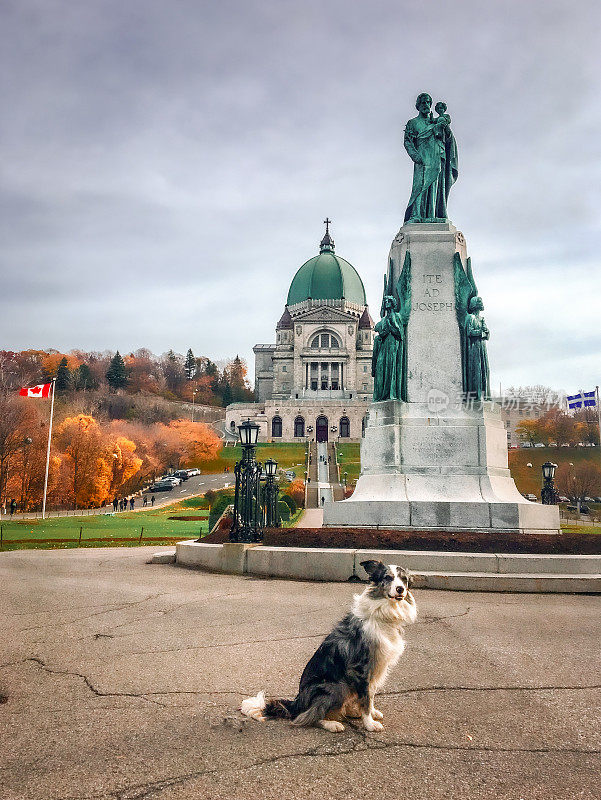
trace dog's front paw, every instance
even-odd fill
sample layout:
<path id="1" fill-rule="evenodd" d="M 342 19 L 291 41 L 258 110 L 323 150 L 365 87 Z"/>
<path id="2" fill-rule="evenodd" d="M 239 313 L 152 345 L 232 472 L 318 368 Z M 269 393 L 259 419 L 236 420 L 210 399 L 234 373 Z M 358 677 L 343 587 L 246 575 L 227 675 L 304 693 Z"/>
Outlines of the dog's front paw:
<path id="1" fill-rule="evenodd" d="M 382 723 L 372 718 L 363 718 L 363 724 L 365 729 L 371 732 L 377 732 L 381 731 L 385 728 Z"/>
<path id="2" fill-rule="evenodd" d="M 374 708 L 372 712 L 372 717 L 377 720 L 382 720 L 384 715 L 383 714 L 380 710 Z"/>
<path id="3" fill-rule="evenodd" d="M 333 720 L 322 720 L 318 723 L 322 728 L 330 732 L 341 732 L 345 730 L 345 726 L 341 722 Z"/>

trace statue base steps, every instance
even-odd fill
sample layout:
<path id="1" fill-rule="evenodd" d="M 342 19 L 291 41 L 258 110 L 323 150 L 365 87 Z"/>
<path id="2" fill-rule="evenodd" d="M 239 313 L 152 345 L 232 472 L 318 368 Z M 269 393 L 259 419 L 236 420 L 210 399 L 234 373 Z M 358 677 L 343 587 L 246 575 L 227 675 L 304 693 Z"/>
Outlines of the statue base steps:
<path id="1" fill-rule="evenodd" d="M 409 530 L 432 530 L 516 533 L 560 533 L 559 508 L 529 502 L 518 491 L 508 469 L 506 434 L 500 415 L 500 408 L 487 401 L 472 409 L 461 405 L 436 411 L 424 403 L 406 403 L 399 401 L 372 403 L 361 449 L 362 472 L 352 496 L 347 500 L 324 504 L 324 526 L 376 527 Z"/>

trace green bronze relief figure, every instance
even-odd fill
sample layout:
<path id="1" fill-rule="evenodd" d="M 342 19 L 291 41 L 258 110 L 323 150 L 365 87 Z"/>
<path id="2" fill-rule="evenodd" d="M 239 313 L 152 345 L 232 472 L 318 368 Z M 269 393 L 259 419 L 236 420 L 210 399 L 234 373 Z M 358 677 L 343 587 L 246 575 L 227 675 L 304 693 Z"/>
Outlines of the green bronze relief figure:
<path id="1" fill-rule="evenodd" d="M 486 342 L 490 337 L 490 333 L 481 314 L 485 306 L 478 294 L 471 267 L 471 259 L 467 259 L 466 270 L 464 271 L 459 252 L 454 254 L 455 300 L 456 314 L 460 332 L 463 390 L 468 399 L 482 400 L 490 398 L 490 381 Z"/>
<path id="2" fill-rule="evenodd" d="M 406 333 L 411 307 L 411 259 L 408 250 L 405 255 L 403 268 L 396 287 L 392 287 L 392 279 L 385 276 L 383 298 L 381 310 L 381 320 L 375 325 L 376 337 L 374 343 L 372 362 L 372 375 L 374 379 L 374 401 L 395 400 L 407 400 L 407 368 Z"/>
<path id="3" fill-rule="evenodd" d="M 425 92 L 417 97 L 416 105 L 418 116 L 408 121 L 404 133 L 404 147 L 414 163 L 414 169 L 412 191 L 405 214 L 405 222 L 446 222 L 448 218 L 447 208 L 449 192 L 458 175 L 458 161 L 457 148 L 454 136 L 450 128 L 451 118 L 446 112 L 447 105 L 439 101 L 434 108 L 438 116 L 434 118 L 431 112 L 432 98 Z"/>

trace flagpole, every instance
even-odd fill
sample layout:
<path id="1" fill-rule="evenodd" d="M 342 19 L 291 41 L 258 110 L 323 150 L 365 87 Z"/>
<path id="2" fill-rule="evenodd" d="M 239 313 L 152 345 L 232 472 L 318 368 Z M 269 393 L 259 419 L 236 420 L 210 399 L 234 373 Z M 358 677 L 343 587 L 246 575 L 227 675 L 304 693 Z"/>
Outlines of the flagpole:
<path id="1" fill-rule="evenodd" d="M 596 389 L 596 398 L 597 412 L 599 432 L 599 444 L 601 447 L 601 410 L 599 402 L 599 387 L 597 384 Z"/>
<path id="2" fill-rule="evenodd" d="M 43 500 L 42 515 L 42 519 L 45 519 L 47 491 L 49 468 L 49 463 L 52 431 L 55 385 L 56 379 L 54 378 L 51 383 L 51 390 L 52 394 L 51 403 L 51 409 L 49 429 L 45 475 Z"/>

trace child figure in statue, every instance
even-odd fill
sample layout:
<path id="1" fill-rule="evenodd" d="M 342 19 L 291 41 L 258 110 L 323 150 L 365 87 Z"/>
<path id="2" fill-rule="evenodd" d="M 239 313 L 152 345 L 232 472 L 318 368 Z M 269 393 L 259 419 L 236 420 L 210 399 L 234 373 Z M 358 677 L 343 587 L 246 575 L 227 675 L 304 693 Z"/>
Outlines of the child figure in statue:
<path id="1" fill-rule="evenodd" d="M 437 136 L 438 132 L 441 128 L 450 126 L 451 122 L 451 117 L 446 113 L 447 109 L 447 105 L 443 102 L 439 101 L 435 106 L 435 110 L 438 115 L 439 116 L 434 119 L 432 115 L 431 116 L 432 121 L 433 121 L 437 128 Z M 443 134 L 442 130 L 440 134 Z"/>

